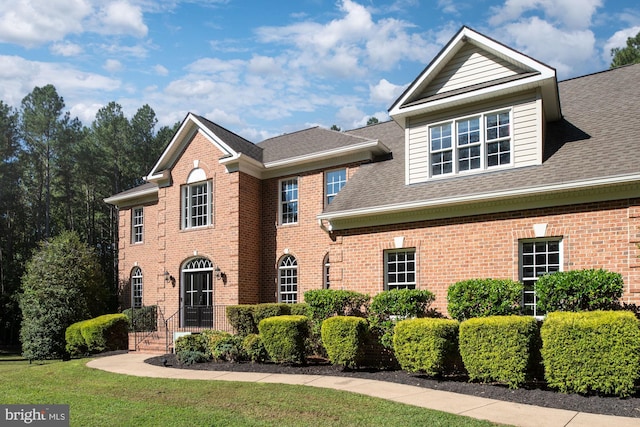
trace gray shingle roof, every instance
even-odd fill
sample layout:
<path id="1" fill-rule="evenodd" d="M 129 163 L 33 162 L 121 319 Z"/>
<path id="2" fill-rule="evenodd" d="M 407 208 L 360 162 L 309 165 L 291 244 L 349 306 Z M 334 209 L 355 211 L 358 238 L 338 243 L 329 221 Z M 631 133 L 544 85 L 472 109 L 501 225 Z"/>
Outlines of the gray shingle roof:
<path id="1" fill-rule="evenodd" d="M 326 209 L 327 213 L 364 209 L 421 201 L 433 201 L 444 198 L 464 196 L 476 196 L 496 192 L 556 185 L 586 180 L 594 180 L 640 172 L 640 63 L 565 81 L 558 83 L 560 100 L 564 116 L 562 120 L 547 125 L 546 131 L 544 160 L 542 165 L 461 176 L 405 186 L 404 161 L 404 131 L 393 121 L 348 132 L 365 137 L 376 137 L 383 141 L 393 152 L 394 159 L 362 166 Z"/>
<path id="2" fill-rule="evenodd" d="M 361 143 L 370 139 L 363 137 L 325 129 L 318 127 L 311 128 L 279 136 L 260 142 L 257 146 L 263 150 L 263 156 L 262 161 L 266 163 L 298 157 L 348 146 Z"/>
<path id="3" fill-rule="evenodd" d="M 195 115 L 202 124 L 206 126 L 219 137 L 235 151 L 247 155 L 255 160 L 262 161 L 262 155 L 263 157 L 262 149 L 251 142 L 232 132 L 210 121 L 204 117 Z"/>

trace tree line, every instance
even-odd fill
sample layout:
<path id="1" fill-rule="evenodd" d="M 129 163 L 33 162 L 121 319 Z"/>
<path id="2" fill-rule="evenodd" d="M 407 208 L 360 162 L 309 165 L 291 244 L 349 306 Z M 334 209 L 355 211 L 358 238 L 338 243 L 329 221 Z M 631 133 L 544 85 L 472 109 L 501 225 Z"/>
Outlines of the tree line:
<path id="1" fill-rule="evenodd" d="M 121 105 L 113 101 L 98 111 L 92 123 L 87 127 L 65 110 L 65 103 L 52 84 L 34 88 L 15 109 L 0 99 L 0 344 L 15 343 L 20 329 L 20 310 L 18 306 L 18 295 L 26 264 L 39 242 L 57 236 L 66 231 L 73 231 L 98 254 L 107 284 L 115 296 L 117 285 L 117 253 L 118 221 L 116 209 L 104 203 L 104 198 L 140 184 L 172 137 L 179 125 L 157 127 L 158 121 L 154 110 L 148 105 L 142 105 L 129 120 L 124 114 Z"/>

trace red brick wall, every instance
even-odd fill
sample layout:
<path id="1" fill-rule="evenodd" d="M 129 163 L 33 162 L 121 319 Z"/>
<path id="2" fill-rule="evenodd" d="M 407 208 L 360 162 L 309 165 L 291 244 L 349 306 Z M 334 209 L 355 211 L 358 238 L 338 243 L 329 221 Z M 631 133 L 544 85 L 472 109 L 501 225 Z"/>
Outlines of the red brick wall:
<path id="1" fill-rule="evenodd" d="M 262 286 L 260 298 L 262 302 L 277 302 L 277 268 L 279 260 L 287 253 L 295 256 L 298 264 L 298 301 L 302 303 L 304 292 L 314 289 L 321 289 L 323 285 L 323 261 L 325 256 L 330 250 L 333 244 L 331 237 L 319 227 L 316 216 L 322 212 L 324 207 L 324 170 L 316 170 L 282 178 L 275 178 L 263 181 L 263 241 L 263 278 L 261 282 Z M 280 225 L 278 216 L 279 182 L 293 176 L 298 176 L 298 223 Z M 347 165 L 347 177 L 352 176 L 357 170 L 358 164 Z"/>
<path id="2" fill-rule="evenodd" d="M 449 286 L 457 281 L 473 278 L 505 278 L 519 280 L 519 239 L 535 238 L 533 224 L 547 223 L 546 237 L 562 237 L 563 269 L 602 268 L 622 274 L 625 282 L 625 301 L 640 303 L 640 252 L 636 244 L 640 239 L 640 200 L 617 201 L 460 218 L 429 221 L 390 226 L 366 228 L 336 232 L 336 243 L 332 252 L 332 288 L 353 290 L 374 295 L 382 291 L 384 284 L 384 250 L 395 248 L 394 237 L 404 237 L 404 248 L 416 247 L 418 287 L 428 289 L 436 294 L 436 306 L 441 312 L 446 313 L 446 293 Z"/>

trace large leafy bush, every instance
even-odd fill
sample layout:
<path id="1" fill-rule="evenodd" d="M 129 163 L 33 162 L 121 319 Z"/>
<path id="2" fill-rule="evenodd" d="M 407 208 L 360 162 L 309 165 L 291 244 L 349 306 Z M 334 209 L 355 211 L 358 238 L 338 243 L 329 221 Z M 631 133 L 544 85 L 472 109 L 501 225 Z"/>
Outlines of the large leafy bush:
<path id="1" fill-rule="evenodd" d="M 65 330 L 73 323 L 100 315 L 106 310 L 108 299 L 104 276 L 98 258 L 93 249 L 81 242 L 79 236 L 73 232 L 64 232 L 56 238 L 43 242 L 28 263 L 22 281 L 22 293 L 19 301 L 23 319 L 20 334 L 23 355 L 26 359 L 35 360 L 62 357 L 66 354 Z"/>
<path id="2" fill-rule="evenodd" d="M 587 269 L 585 270 L 574 270 L 546 275 L 539 278 L 536 284 L 536 293 L 538 300 L 537 304 L 540 309 L 548 312 L 559 311 L 582 311 L 609 310 L 620 304 L 618 299 L 622 296 L 624 284 L 620 274 L 600 269 Z"/>
<path id="3" fill-rule="evenodd" d="M 522 283 L 506 279 L 471 279 L 454 283 L 448 289 L 447 297 L 448 305 L 447 309 L 451 317 L 459 321 L 479 317 L 519 314 L 523 290 Z"/>

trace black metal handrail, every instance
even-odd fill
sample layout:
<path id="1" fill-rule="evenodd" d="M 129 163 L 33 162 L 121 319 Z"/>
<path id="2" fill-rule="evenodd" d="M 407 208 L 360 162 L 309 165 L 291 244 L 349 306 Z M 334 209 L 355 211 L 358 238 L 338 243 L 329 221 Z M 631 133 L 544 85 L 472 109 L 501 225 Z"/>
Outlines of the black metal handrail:
<path id="1" fill-rule="evenodd" d="M 158 321 L 159 317 L 158 315 L 161 310 L 158 306 L 155 306 L 155 313 L 156 323 L 153 329 L 149 329 L 145 327 L 144 329 L 138 330 L 138 322 L 139 320 L 135 313 L 136 310 L 142 310 L 142 308 L 137 308 L 131 307 L 131 314 L 132 320 L 131 320 L 134 338 L 134 351 L 138 351 L 139 344 L 158 331 L 158 327 L 160 323 Z M 146 322 L 143 322 L 146 327 Z"/>

